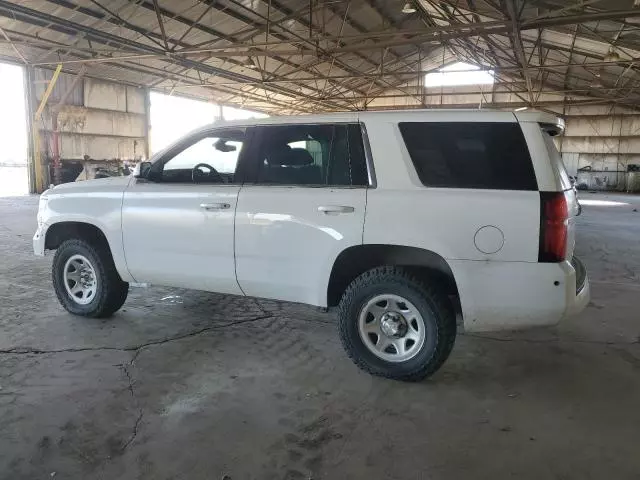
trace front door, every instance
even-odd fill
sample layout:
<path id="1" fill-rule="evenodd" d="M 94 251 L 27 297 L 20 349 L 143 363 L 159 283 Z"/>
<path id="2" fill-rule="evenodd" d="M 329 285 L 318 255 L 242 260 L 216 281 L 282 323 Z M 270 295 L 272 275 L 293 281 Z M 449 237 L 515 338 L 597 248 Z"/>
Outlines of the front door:
<path id="1" fill-rule="evenodd" d="M 340 123 L 315 125 L 280 125 L 257 127 L 255 140 L 248 152 L 247 164 L 254 166 L 239 195 L 236 217 L 236 268 L 238 281 L 245 294 L 324 306 L 327 298 L 327 282 L 335 259 L 345 248 L 362 243 L 368 177 L 359 124 Z"/>
<path id="2" fill-rule="evenodd" d="M 122 214 L 123 241 L 127 265 L 132 276 L 139 282 L 148 282 L 163 285 L 214 291 L 222 293 L 241 294 L 235 275 L 234 256 L 234 215 L 241 183 L 236 173 L 239 155 L 244 143 L 244 130 L 231 129 L 200 132 L 181 142 L 153 163 L 145 179 L 134 179 L 124 194 Z"/>

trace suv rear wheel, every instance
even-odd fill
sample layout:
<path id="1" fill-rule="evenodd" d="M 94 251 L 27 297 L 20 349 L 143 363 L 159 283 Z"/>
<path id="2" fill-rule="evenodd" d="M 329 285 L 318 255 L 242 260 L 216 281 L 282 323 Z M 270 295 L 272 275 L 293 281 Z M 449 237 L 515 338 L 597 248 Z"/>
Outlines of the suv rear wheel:
<path id="1" fill-rule="evenodd" d="M 447 296 L 426 281 L 404 269 L 397 267 L 379 267 L 366 272 L 354 280 L 343 295 L 339 307 L 339 329 L 342 343 L 350 358 L 362 369 L 372 374 L 405 381 L 416 381 L 427 377 L 437 371 L 448 357 L 455 341 L 456 329 L 455 316 Z"/>
<path id="2" fill-rule="evenodd" d="M 73 314 L 90 317 L 109 317 L 123 305 L 127 297 L 129 284 L 121 280 L 107 246 L 93 245 L 82 239 L 71 239 L 65 241 L 59 246 L 53 259 L 52 274 L 53 283 L 57 298 L 65 309 Z"/>

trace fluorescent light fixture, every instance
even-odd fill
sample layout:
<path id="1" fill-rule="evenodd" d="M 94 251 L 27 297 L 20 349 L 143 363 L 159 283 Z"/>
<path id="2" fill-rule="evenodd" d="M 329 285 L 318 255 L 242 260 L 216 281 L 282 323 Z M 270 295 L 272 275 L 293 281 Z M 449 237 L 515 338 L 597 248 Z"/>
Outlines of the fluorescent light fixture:
<path id="1" fill-rule="evenodd" d="M 528 107 L 526 106 L 522 107 L 520 107 L 515 109 L 514 111 L 517 112 L 524 111 L 528 109 Z"/>
<path id="2" fill-rule="evenodd" d="M 402 9 L 402 13 L 407 14 L 415 13 L 416 11 L 416 9 L 411 2 L 406 2 Z"/>

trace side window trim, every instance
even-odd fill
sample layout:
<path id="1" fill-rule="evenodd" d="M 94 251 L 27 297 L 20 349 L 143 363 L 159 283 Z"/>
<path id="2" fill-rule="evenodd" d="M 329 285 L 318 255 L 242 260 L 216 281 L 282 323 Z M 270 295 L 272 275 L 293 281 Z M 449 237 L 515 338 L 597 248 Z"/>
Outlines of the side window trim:
<path id="1" fill-rule="evenodd" d="M 364 122 L 360 122 L 359 126 L 361 135 L 361 140 L 363 144 L 365 158 L 367 170 L 368 187 L 373 189 L 377 188 L 377 183 L 372 153 L 366 126 Z"/>
<path id="2" fill-rule="evenodd" d="M 375 187 L 375 176 L 373 176 L 373 166 L 371 157 L 366 155 L 370 149 L 365 132 L 360 132 L 365 124 L 351 121 L 353 122 L 324 122 L 297 124 L 298 123 L 284 124 L 262 125 L 255 125 L 252 130 L 254 130 L 251 135 L 249 144 L 243 148 L 243 156 L 245 161 L 244 170 L 244 185 L 264 186 L 294 188 L 321 188 L 344 189 L 359 189 Z M 259 151 L 263 143 L 267 129 L 275 127 L 298 126 L 302 125 L 311 126 L 345 126 L 347 129 L 347 139 L 349 168 L 352 168 L 351 159 L 351 150 L 349 146 L 349 126 L 357 126 L 361 135 L 365 156 L 369 185 L 332 185 L 324 183 L 318 184 L 270 183 L 258 181 L 261 162 Z"/>

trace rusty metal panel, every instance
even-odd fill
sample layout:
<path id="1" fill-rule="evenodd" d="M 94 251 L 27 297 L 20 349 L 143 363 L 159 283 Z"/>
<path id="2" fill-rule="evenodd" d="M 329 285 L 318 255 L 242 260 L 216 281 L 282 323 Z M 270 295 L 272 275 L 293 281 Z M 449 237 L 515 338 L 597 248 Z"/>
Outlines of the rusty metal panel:
<path id="1" fill-rule="evenodd" d="M 580 136 L 584 137 L 589 136 L 609 137 L 628 136 L 640 136 L 640 116 L 636 115 L 618 115 L 614 116 L 584 117 L 567 117 L 565 135 L 568 136 Z"/>
<path id="2" fill-rule="evenodd" d="M 84 106 L 86 107 L 127 112 L 126 85 L 109 82 L 104 82 L 86 78 L 84 81 Z"/>
<path id="3" fill-rule="evenodd" d="M 54 105 L 58 104 L 63 96 L 71 87 L 74 81 L 76 75 L 72 74 L 60 73 L 48 100 L 48 105 Z M 35 93 L 38 104 L 41 99 L 53 74 L 53 70 L 34 68 L 35 78 Z M 84 101 L 84 89 L 83 82 L 78 82 L 71 91 L 64 104 L 71 105 L 82 106 Z"/>
<path id="4" fill-rule="evenodd" d="M 83 107 L 64 107 L 59 110 L 58 115 L 58 128 L 60 132 L 131 137 L 145 137 L 145 124 L 143 115 L 134 114 L 122 112 L 88 109 Z"/>
<path id="5" fill-rule="evenodd" d="M 145 90 L 142 88 L 127 86 L 126 88 L 126 92 L 127 112 L 140 114 L 145 115 Z"/>
<path id="6" fill-rule="evenodd" d="M 144 155 L 145 138 L 131 138 L 107 136 L 87 135 L 71 133 L 60 133 L 60 155 L 63 160 L 78 160 L 83 159 L 87 154 L 91 159 L 98 160 L 132 160 L 139 161 Z"/>
<path id="7" fill-rule="evenodd" d="M 565 137 L 563 141 L 563 151 L 568 152 L 590 153 L 607 155 L 610 154 L 640 154 L 640 137 L 625 138 L 607 137 Z"/>

